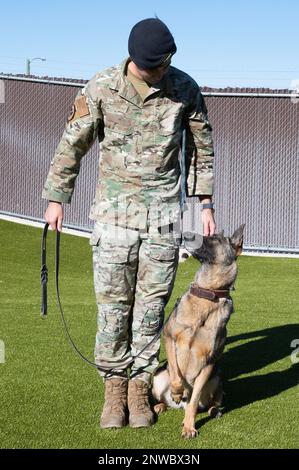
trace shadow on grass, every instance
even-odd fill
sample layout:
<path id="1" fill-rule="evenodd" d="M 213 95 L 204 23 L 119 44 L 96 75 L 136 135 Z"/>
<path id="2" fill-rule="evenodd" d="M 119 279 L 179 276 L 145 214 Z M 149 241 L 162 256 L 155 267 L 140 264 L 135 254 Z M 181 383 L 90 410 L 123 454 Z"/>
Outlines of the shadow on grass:
<path id="1" fill-rule="evenodd" d="M 292 364 L 291 359 L 291 354 L 294 350 L 291 346 L 291 342 L 295 339 L 299 339 L 299 325 L 291 324 L 270 328 L 229 337 L 226 344 L 228 345 L 241 340 L 247 342 L 232 348 L 225 352 L 220 362 L 224 380 L 224 389 L 226 394 L 225 405 L 225 412 L 242 407 L 257 401 L 272 397 L 288 389 L 298 385 L 299 373 L 299 364 Z M 253 373 L 272 364 L 289 356 L 289 368 L 280 372 L 271 372 L 267 374 L 258 375 L 232 380 L 240 375 Z"/>
<path id="2" fill-rule="evenodd" d="M 291 342 L 295 339 L 299 339 L 299 325 L 290 324 L 242 334 L 230 337 L 227 340 L 226 346 L 239 341 L 248 341 L 230 349 L 224 353 L 220 361 L 220 366 L 223 378 L 225 395 L 224 406 L 224 414 L 234 410 L 264 399 L 270 398 L 298 385 L 299 381 L 299 363 L 292 364 L 291 359 L 291 355 L 294 350 L 291 346 Z M 259 375 L 253 375 L 243 378 L 235 378 L 241 375 L 248 374 L 253 374 L 257 371 L 289 356 L 289 367 L 280 372 L 271 372 Z M 201 427 L 211 419 L 206 417 L 199 419 L 196 423 L 196 428 Z"/>
<path id="3" fill-rule="evenodd" d="M 225 374 L 226 379 L 231 379 L 240 375 L 247 374 L 258 370 L 289 356 L 289 358 L 293 350 L 290 343 L 295 339 L 299 339 L 299 325 L 295 324 L 290 324 L 251 332 L 238 335 L 227 338 L 226 347 L 229 345 L 238 341 L 243 341 L 242 344 L 225 351 L 221 360 L 221 365 Z"/>
<path id="4" fill-rule="evenodd" d="M 224 383 L 224 387 L 226 394 L 224 406 L 224 413 L 234 410 L 253 403 L 262 400 L 278 395 L 278 394 L 298 385 L 299 373 L 299 364 L 294 364 L 287 369 L 281 372 L 272 372 L 267 374 L 242 378 Z"/>

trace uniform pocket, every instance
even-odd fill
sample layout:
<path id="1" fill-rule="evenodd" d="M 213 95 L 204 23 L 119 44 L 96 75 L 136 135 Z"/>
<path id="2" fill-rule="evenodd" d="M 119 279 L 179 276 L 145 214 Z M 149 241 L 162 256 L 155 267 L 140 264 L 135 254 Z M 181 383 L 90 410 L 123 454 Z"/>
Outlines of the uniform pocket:
<path id="1" fill-rule="evenodd" d="M 176 254 L 178 250 L 174 248 L 164 248 L 158 247 L 160 248 L 151 248 L 149 255 L 151 259 L 159 261 L 170 261 L 175 259 L 176 255 Z"/>
<path id="2" fill-rule="evenodd" d="M 178 127 L 168 128 L 167 127 L 165 128 L 162 126 L 161 125 L 158 131 L 159 135 L 166 136 L 170 136 L 176 133 L 179 129 Z"/>
<path id="3" fill-rule="evenodd" d="M 110 126 L 105 126 L 105 136 L 108 135 L 113 135 L 113 134 L 121 136 L 130 136 L 132 133 L 133 135 L 133 129 L 131 126 L 126 128 L 127 127 L 121 128 L 121 127 L 117 125 L 113 126 L 112 125 Z"/>
<path id="4" fill-rule="evenodd" d="M 118 248 L 120 247 L 115 247 L 116 251 L 108 253 L 106 252 L 101 252 L 100 255 L 100 259 L 106 264 L 126 264 L 128 261 L 129 250 L 126 248 L 122 251 Z"/>
<path id="5" fill-rule="evenodd" d="M 116 245 L 107 241 L 106 236 L 102 235 L 98 243 L 98 245 L 93 247 L 93 257 L 94 277 L 95 291 L 99 303 L 117 303 L 128 302 L 131 298 L 135 275 L 135 268 L 131 266 L 129 261 L 130 255 L 130 247 Z"/>
<path id="6" fill-rule="evenodd" d="M 159 124 L 159 128 L 158 132 L 160 135 L 169 136 L 176 133 L 180 131 L 182 123 L 182 118 L 181 120 L 182 112 L 182 104 L 178 103 L 174 104 L 168 100 L 165 107 L 162 103 L 161 109 L 161 113 L 160 111 L 158 118 Z"/>
<path id="7" fill-rule="evenodd" d="M 133 133 L 133 128 L 132 119 L 128 119 L 127 112 L 116 112 L 113 110 L 107 110 L 105 116 L 105 120 L 104 124 L 105 126 L 105 130 L 109 133 L 114 133 L 122 135 L 129 135 Z"/>
<path id="8" fill-rule="evenodd" d="M 132 120 L 128 117 L 129 109 L 128 105 L 122 98 L 121 100 L 105 103 L 104 110 L 104 138 L 103 145 L 109 148 L 111 147 L 124 145 L 132 138 L 133 130 L 134 126 Z M 115 154 L 115 149 L 113 149 L 113 150 Z"/>
<path id="9" fill-rule="evenodd" d="M 113 147 L 117 157 L 117 153 L 120 153 L 121 149 L 120 148 L 127 144 L 131 145 L 133 136 L 133 128 L 120 128 L 119 126 L 111 127 L 106 126 L 104 130 L 105 138 L 103 142 L 104 146 L 109 149 Z M 116 149 L 115 151 L 115 147 L 119 147 L 118 152 Z"/>
<path id="10" fill-rule="evenodd" d="M 182 132 L 179 124 L 174 123 L 170 127 L 166 126 L 164 127 L 160 122 L 160 126 L 158 130 L 157 130 L 159 146 L 160 144 L 165 150 L 165 147 L 170 148 L 179 145 L 181 138 Z"/>
<path id="11" fill-rule="evenodd" d="M 148 336 L 152 336 L 156 334 L 162 326 L 163 322 L 164 312 L 164 308 L 162 304 L 158 304 L 151 307 L 152 308 L 148 308 L 144 314 L 142 321 L 141 320 L 140 330 L 142 334 Z"/>
<path id="12" fill-rule="evenodd" d="M 116 307 L 114 304 L 113 306 L 107 305 L 101 305 L 99 310 L 98 319 L 98 329 L 101 335 L 103 332 L 105 337 L 109 337 L 110 340 L 114 341 L 121 338 L 122 336 L 126 336 L 127 332 L 127 313 L 125 309 L 124 310 Z"/>

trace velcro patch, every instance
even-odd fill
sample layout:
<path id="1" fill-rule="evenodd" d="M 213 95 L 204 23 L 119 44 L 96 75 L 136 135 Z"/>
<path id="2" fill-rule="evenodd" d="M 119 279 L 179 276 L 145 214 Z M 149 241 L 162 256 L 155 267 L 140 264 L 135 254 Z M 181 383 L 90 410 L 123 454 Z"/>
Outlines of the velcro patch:
<path id="1" fill-rule="evenodd" d="M 82 117 L 90 115 L 90 113 L 86 100 L 85 96 L 81 96 L 80 98 L 77 98 L 72 106 L 72 108 L 67 120 L 68 123 L 72 123 L 78 119 Z"/>
<path id="2" fill-rule="evenodd" d="M 78 113 L 80 117 L 83 117 L 89 115 L 90 113 L 86 100 L 85 96 L 81 96 L 81 97 L 76 99 L 75 102 L 75 106 Z"/>

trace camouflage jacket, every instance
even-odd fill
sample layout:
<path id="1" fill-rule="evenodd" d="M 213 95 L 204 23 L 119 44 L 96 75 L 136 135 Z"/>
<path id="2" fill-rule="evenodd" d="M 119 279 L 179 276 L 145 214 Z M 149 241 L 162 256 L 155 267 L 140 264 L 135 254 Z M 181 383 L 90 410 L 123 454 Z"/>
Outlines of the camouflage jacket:
<path id="1" fill-rule="evenodd" d="M 210 124 L 207 117 L 207 112 L 203 98 L 195 81 L 185 73 L 171 66 L 160 83 L 152 87 L 144 102 L 124 74 L 129 60 L 125 60 L 121 65 L 96 74 L 77 95 L 63 135 L 54 155 L 42 194 L 43 198 L 70 204 L 76 178 L 79 172 L 81 159 L 88 151 L 96 138 L 100 143 L 99 174 L 96 190 L 89 217 L 94 220 L 131 227 L 144 228 L 148 223 L 163 225 L 177 220 L 179 213 L 179 201 L 181 180 L 180 161 L 180 148 L 183 125 L 186 129 L 186 188 L 188 196 L 209 195 L 213 194 L 213 147 Z"/>

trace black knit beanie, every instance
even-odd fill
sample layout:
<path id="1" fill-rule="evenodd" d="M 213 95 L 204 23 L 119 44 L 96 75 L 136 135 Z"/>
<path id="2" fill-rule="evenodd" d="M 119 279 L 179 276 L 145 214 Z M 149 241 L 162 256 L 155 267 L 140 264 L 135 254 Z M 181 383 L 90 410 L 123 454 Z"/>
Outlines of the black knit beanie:
<path id="1" fill-rule="evenodd" d="M 177 50 L 173 37 L 167 26 L 160 20 L 156 18 L 149 18 L 139 22 L 132 28 L 128 42 L 128 46 L 129 54 L 134 63 L 141 69 L 152 69 L 161 66 L 163 63 L 168 61 Z"/>

